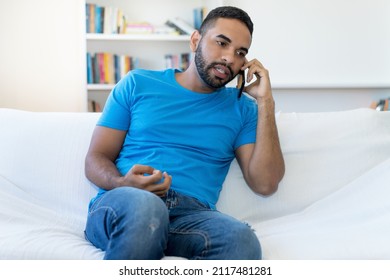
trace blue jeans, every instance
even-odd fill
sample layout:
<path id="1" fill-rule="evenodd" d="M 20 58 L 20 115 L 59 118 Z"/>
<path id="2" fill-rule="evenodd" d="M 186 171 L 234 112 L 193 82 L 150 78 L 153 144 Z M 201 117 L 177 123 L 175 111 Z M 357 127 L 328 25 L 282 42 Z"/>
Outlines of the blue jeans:
<path id="1" fill-rule="evenodd" d="M 161 259 L 164 255 L 183 257 L 189 259 L 261 259 L 261 251 L 260 244 L 256 236 L 249 226 L 227 215 L 211 209 L 196 199 L 178 193 L 172 190 L 168 191 L 166 197 L 161 198 L 149 192 L 130 187 L 120 187 L 107 192 L 97 199 L 90 207 L 85 233 L 87 239 L 97 247 L 105 251 L 104 259 Z"/>

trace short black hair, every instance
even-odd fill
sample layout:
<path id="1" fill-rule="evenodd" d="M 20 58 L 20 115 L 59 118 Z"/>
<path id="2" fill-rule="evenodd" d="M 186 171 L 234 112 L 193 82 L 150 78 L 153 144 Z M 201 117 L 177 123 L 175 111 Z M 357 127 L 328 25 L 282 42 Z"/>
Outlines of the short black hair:
<path id="1" fill-rule="evenodd" d="M 236 19 L 244 23 L 247 27 L 251 35 L 251 37 L 254 29 L 254 25 L 250 17 L 246 12 L 239 8 L 230 6 L 222 6 L 214 9 L 210 11 L 202 23 L 199 29 L 200 34 L 201 34 L 205 33 L 208 29 L 212 27 L 217 19 L 221 18 Z"/>

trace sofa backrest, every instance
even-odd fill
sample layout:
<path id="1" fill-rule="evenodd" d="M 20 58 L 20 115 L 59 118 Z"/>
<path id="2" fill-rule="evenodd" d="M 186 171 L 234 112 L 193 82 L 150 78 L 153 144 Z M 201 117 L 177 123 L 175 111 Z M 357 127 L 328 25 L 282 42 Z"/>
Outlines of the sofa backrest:
<path id="1" fill-rule="evenodd" d="M 286 164 L 286 174 L 276 193 L 269 197 L 262 197 L 254 194 L 245 184 L 237 163 L 233 162 L 226 180 L 217 207 L 221 211 L 248 222 L 261 221 L 301 211 L 318 200 L 336 191 L 376 165 L 390 157 L 390 112 L 378 112 L 367 109 L 328 113 L 277 113 L 277 122 L 282 149 Z M 89 200 L 98 190 L 84 176 L 84 160 L 89 144 L 92 132 L 99 117 L 99 113 L 37 113 L 6 109 L 0 109 L 0 179 L 8 181 L 7 186 L 12 185 L 50 209 L 85 218 Z"/>
<path id="2" fill-rule="evenodd" d="M 96 188 L 84 177 L 84 158 L 89 145 L 91 135 L 99 114 L 93 113 L 37 113 L 7 109 L 0 109 L 0 178 L 9 182 L 42 206 L 64 214 L 64 216 L 72 216 L 86 217 L 88 201 L 96 192 Z"/>
<path id="3" fill-rule="evenodd" d="M 281 113 L 276 115 L 281 145 L 286 167 L 286 172 L 277 192 L 268 198 L 255 195 L 246 187 L 241 184 L 242 175 L 236 163 L 232 165 L 220 197 L 217 207 L 222 211 L 249 222 L 258 222 L 302 211 L 317 201 L 339 190 L 349 183 L 381 163 L 390 158 L 390 112 L 379 112 L 374 110 L 361 108 L 347 111 L 311 113 Z"/>

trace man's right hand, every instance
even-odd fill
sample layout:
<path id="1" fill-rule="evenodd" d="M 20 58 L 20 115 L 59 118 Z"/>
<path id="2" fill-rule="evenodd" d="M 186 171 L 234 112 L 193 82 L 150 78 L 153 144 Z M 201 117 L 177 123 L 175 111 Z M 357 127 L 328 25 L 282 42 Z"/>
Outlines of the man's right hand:
<path id="1" fill-rule="evenodd" d="M 123 186 L 129 186 L 149 191 L 161 197 L 165 195 L 171 186 L 172 178 L 165 172 L 157 170 L 150 166 L 136 164 L 123 176 L 118 170 L 114 162 L 118 156 L 123 144 L 127 131 L 113 129 L 101 126 L 96 126 L 92 137 L 90 146 L 85 161 L 85 173 L 87 178 L 93 183 L 103 189 L 108 190 Z"/>
<path id="2" fill-rule="evenodd" d="M 165 172 L 162 172 L 150 166 L 145 165 L 135 164 L 122 179 L 123 179 L 122 186 L 130 186 L 148 191 L 153 193 L 161 197 L 165 196 L 171 185 L 172 177 Z"/>

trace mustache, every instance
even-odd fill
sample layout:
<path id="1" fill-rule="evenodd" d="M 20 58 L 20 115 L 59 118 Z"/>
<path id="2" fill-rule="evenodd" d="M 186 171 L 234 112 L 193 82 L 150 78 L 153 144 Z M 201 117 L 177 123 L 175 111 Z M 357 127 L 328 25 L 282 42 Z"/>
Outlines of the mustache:
<path id="1" fill-rule="evenodd" d="M 235 76 L 239 73 L 235 74 L 234 73 L 232 69 L 228 64 L 221 62 L 214 62 L 210 64 L 207 68 L 207 70 L 208 70 L 215 67 L 216 66 L 222 66 L 227 68 L 228 69 L 230 78 L 236 77 Z"/>

